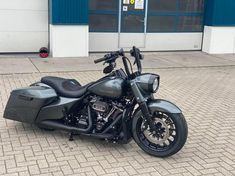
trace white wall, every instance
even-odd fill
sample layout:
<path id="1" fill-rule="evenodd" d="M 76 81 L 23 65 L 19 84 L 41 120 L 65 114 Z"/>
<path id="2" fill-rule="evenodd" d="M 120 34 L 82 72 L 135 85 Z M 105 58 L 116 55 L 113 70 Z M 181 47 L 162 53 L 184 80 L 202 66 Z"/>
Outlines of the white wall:
<path id="1" fill-rule="evenodd" d="M 53 57 L 79 57 L 88 56 L 89 40 L 89 29 L 87 25 L 78 25 L 80 26 L 74 25 L 50 25 L 50 50 L 52 54 Z"/>
<path id="2" fill-rule="evenodd" d="M 219 27 L 205 26 L 204 30 L 203 47 L 203 51 L 210 54 L 222 54 L 235 53 L 235 27 Z"/>
<path id="3" fill-rule="evenodd" d="M 118 47 L 118 33 L 89 33 L 89 50 L 90 52 L 109 51 L 116 50 Z"/>
<path id="4" fill-rule="evenodd" d="M 2 9 L 7 10 L 5 9 L 12 10 L 39 10 L 48 11 L 48 0 L 0 0 L 0 9 Z"/>
<path id="5" fill-rule="evenodd" d="M 146 51 L 155 51 L 153 50 L 159 51 L 163 51 L 182 50 L 201 50 L 202 42 L 202 33 L 149 33 L 147 34 L 146 45 Z"/>
<path id="6" fill-rule="evenodd" d="M 141 48 L 142 51 L 161 51 L 182 50 L 201 50 L 202 42 L 202 33 L 147 33 L 146 35 L 146 39 L 145 48 Z M 118 44 L 119 40 L 119 36 L 118 33 L 89 33 L 89 43 L 90 43 L 89 47 L 89 51 L 93 52 L 102 51 L 109 51 L 116 50 L 119 48 Z M 124 39 L 129 46 L 132 42 L 132 45 L 138 46 L 139 43 L 140 48 L 142 44 L 139 40 L 135 42 L 135 34 L 137 38 L 138 37 L 138 33 L 134 34 L 135 33 L 129 35 L 133 36 L 131 38 L 125 35 L 125 38 L 122 38 L 122 42 L 120 43 L 120 47 L 124 47 L 126 46 L 122 43 L 125 43 Z M 127 35 L 129 34 L 124 34 Z"/>
<path id="7" fill-rule="evenodd" d="M 41 47 L 48 47 L 48 0 L 0 0 L 0 52 L 38 52 Z"/>

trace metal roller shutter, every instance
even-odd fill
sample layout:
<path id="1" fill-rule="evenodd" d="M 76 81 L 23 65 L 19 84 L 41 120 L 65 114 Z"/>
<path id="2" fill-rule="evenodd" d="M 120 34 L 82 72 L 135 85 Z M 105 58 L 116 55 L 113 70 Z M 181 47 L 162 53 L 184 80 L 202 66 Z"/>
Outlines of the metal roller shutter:
<path id="1" fill-rule="evenodd" d="M 17 52 L 37 52 L 42 47 L 48 47 L 48 0 L 0 0 L 0 53 Z"/>

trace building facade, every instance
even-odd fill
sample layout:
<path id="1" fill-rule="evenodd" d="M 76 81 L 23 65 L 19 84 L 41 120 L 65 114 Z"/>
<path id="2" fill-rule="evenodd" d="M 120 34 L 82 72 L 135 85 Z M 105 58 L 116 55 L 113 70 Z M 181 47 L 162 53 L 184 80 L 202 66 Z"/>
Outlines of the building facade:
<path id="1" fill-rule="evenodd" d="M 8 0 L 6 1 L 0 1 L 0 53 L 23 52 L 38 52 L 41 47 L 48 47 L 54 57 L 68 57 L 87 56 L 89 52 L 102 52 L 114 50 L 121 48 L 129 49 L 133 45 L 140 47 L 144 51 L 165 51 L 188 50 L 202 50 L 208 53 L 235 53 L 235 0 L 132 0 Z"/>

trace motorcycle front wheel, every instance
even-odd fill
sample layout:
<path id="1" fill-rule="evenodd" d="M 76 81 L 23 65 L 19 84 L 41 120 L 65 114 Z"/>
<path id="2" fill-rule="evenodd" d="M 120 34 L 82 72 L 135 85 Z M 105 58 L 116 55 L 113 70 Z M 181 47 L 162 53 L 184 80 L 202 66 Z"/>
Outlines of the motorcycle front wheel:
<path id="1" fill-rule="evenodd" d="M 133 137 L 135 141 L 142 150 L 151 155 L 158 157 L 168 157 L 173 155 L 180 151 L 186 142 L 188 133 L 187 123 L 183 115 L 184 114 L 173 114 L 161 112 L 155 112 L 152 117 L 155 127 L 155 131 L 151 130 L 147 122 L 143 117 L 140 109 L 134 116 L 132 126 L 132 131 Z"/>

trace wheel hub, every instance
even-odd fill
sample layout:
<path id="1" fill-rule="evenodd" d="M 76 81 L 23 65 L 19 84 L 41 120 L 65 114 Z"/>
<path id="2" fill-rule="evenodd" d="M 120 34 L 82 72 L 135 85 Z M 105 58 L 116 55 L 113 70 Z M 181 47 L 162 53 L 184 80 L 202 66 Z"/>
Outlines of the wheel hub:
<path id="1" fill-rule="evenodd" d="M 170 136 L 170 131 L 168 126 L 166 122 L 163 120 L 159 118 L 155 118 L 154 121 L 153 121 L 156 128 L 156 130 L 152 131 L 149 126 L 143 123 L 142 124 L 143 133 L 146 138 L 152 143 L 159 145 L 165 144 L 164 143 Z"/>

